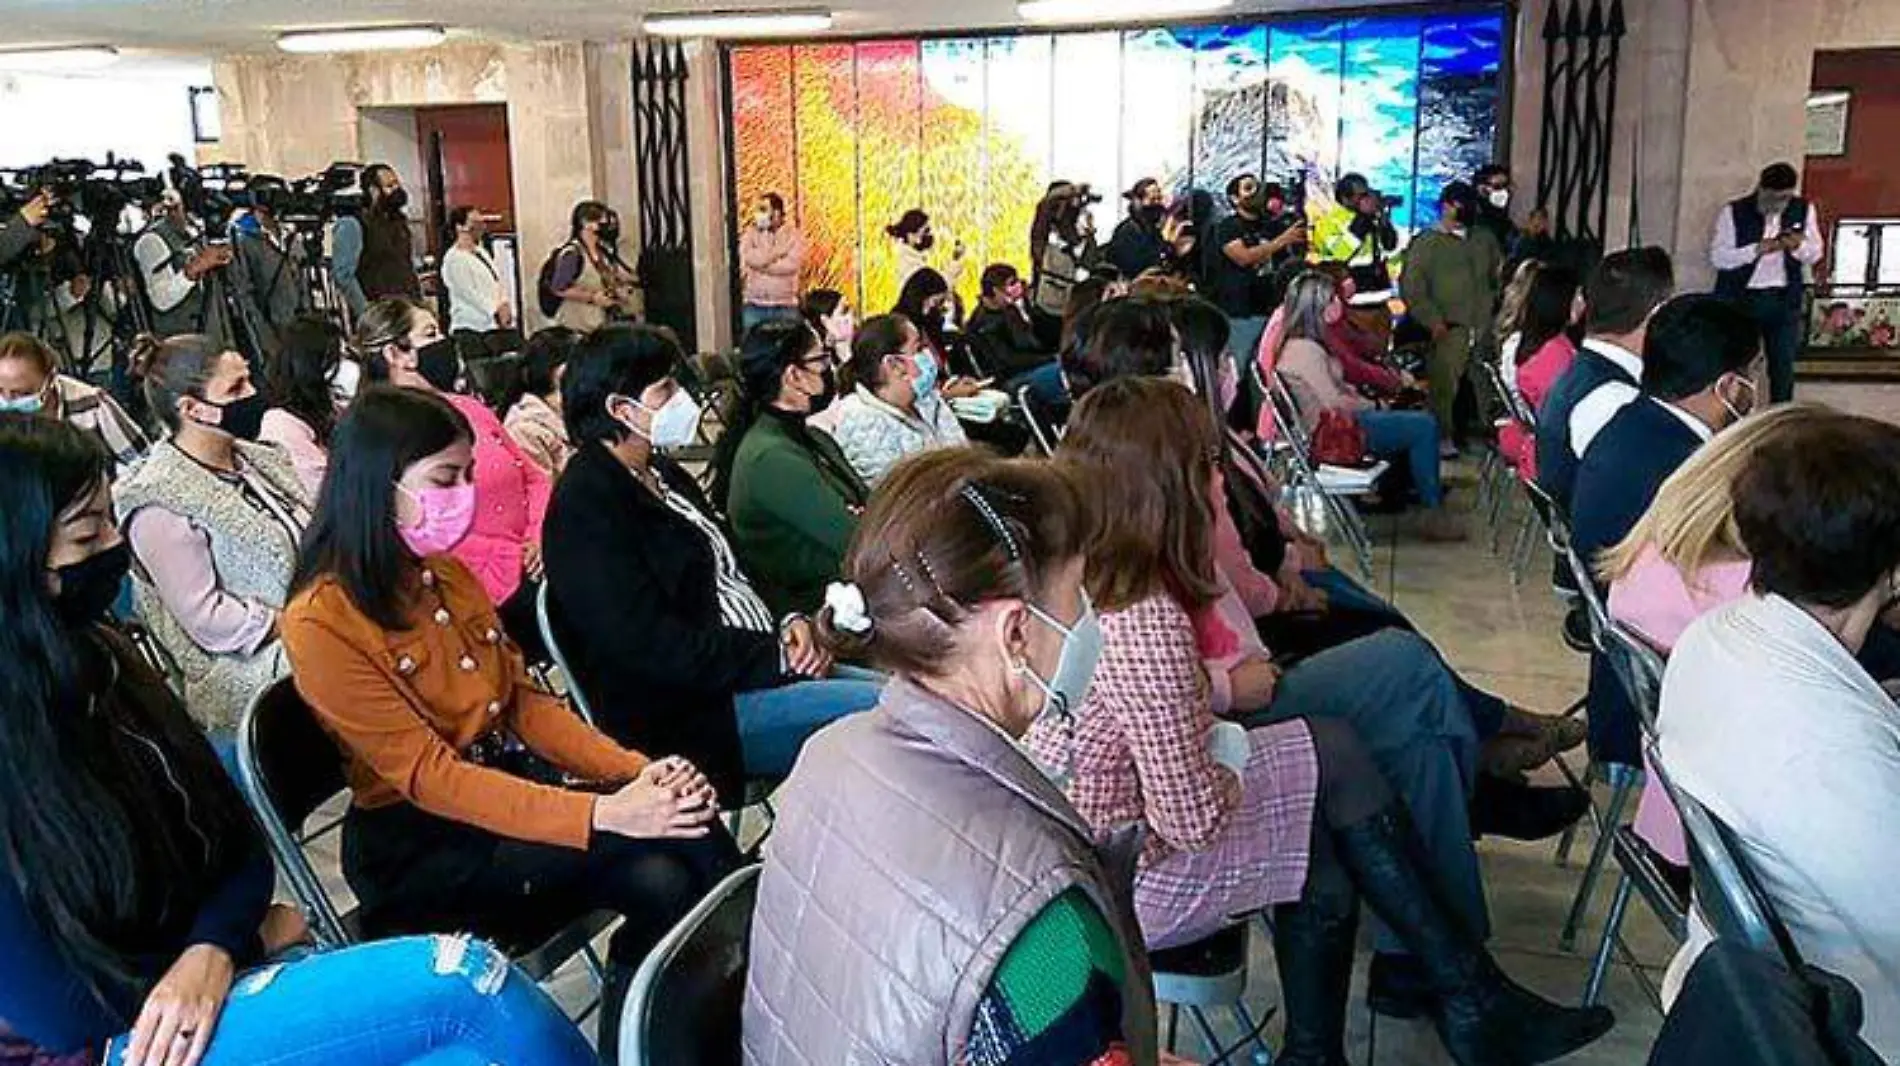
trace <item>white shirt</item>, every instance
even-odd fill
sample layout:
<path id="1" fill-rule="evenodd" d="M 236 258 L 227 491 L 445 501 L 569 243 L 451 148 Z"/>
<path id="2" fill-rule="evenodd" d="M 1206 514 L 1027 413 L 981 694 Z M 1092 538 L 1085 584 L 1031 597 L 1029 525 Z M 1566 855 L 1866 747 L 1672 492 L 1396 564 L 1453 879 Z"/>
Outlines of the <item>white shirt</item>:
<path id="1" fill-rule="evenodd" d="M 478 247 L 472 250 L 457 245 L 451 247 L 443 257 L 440 274 L 450 298 L 450 331 L 465 330 L 484 332 L 498 328 L 496 314 L 503 301 L 499 276 L 491 258 L 486 251 Z"/>
<path id="2" fill-rule="evenodd" d="M 1650 400 L 1672 415 L 1689 428 L 1705 443 L 1712 439 L 1714 430 L 1694 415 L 1670 402 L 1651 396 Z"/>
<path id="3" fill-rule="evenodd" d="M 1900 709 L 1830 631 L 1794 604 L 1782 598 L 1750 596 L 1708 613 L 1691 625 L 1669 655 L 1658 727 L 1661 762 L 1677 787 L 1696 798 L 1736 834 L 1744 856 L 1806 960 L 1854 982 L 1867 1013 L 1862 1035 L 1886 1062 L 1900 1057 L 1900 873 L 1900 841 L 1894 837 L 1895 812 L 1900 809 Z M 1692 910 L 1689 937 L 1670 969 L 1666 990 L 1671 993 L 1695 957 L 1711 940 L 1710 932 Z"/>
<path id="4" fill-rule="evenodd" d="M 1640 394 L 1638 389 L 1621 381 L 1608 381 L 1589 393 L 1572 408 L 1570 419 L 1570 444 L 1574 455 L 1580 460 L 1596 436 L 1623 407 L 1636 400 Z M 1610 361 L 1640 383 L 1642 375 L 1641 357 L 1621 346 L 1599 338 L 1589 337 L 1583 343 L 1583 347 Z"/>
<path id="5" fill-rule="evenodd" d="M 160 234 L 149 230 L 135 240 L 133 255 L 142 273 L 148 300 L 158 312 L 166 312 L 178 307 L 191 296 L 198 283 L 187 277 L 182 269 L 174 266 L 172 249 Z"/>
<path id="6" fill-rule="evenodd" d="M 1764 255 L 1756 244 L 1737 245 L 1733 205 L 1719 211 L 1710 250 L 1711 264 L 1719 271 L 1733 270 L 1755 263 L 1747 288 L 1752 289 L 1781 289 L 1787 284 L 1784 257 L 1778 253 Z M 1801 242 L 1791 254 L 1798 263 L 1812 267 L 1823 255 L 1820 218 L 1814 205 L 1809 203 Z M 1762 240 L 1772 240 L 1780 234 L 1781 222 L 1779 215 L 1765 218 Z"/>

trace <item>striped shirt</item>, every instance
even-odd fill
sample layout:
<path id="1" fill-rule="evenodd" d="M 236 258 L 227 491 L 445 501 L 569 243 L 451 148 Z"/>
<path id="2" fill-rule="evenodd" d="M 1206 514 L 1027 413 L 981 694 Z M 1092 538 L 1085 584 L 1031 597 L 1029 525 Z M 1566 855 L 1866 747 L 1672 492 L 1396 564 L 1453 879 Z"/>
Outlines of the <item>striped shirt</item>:
<path id="1" fill-rule="evenodd" d="M 739 568 L 737 560 L 723 531 L 687 499 L 661 484 L 661 496 L 668 507 L 695 526 L 707 539 L 714 555 L 716 588 L 723 622 L 732 628 L 765 633 L 776 632 L 777 621 Z"/>

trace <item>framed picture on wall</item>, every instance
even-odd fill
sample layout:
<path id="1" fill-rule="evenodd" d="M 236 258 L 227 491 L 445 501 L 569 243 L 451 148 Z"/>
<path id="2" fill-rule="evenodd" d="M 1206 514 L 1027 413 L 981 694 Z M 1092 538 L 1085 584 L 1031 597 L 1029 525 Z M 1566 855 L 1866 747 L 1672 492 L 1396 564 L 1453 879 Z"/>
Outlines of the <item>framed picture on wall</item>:
<path id="1" fill-rule="evenodd" d="M 1806 106 L 1805 152 L 1806 156 L 1840 156 L 1846 154 L 1848 121 L 1851 93 L 1844 90 L 1829 90 L 1811 93 Z"/>

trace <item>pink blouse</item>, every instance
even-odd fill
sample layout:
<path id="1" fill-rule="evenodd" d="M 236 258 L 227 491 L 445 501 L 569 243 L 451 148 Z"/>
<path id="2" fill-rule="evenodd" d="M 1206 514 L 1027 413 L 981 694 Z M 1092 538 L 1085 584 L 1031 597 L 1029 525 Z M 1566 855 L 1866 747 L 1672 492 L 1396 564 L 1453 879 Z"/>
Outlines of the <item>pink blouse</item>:
<path id="1" fill-rule="evenodd" d="M 1689 581 L 1651 545 L 1646 545 L 1629 572 L 1612 584 L 1608 604 L 1609 613 L 1666 656 L 1690 624 L 1709 611 L 1746 596 L 1752 567 L 1746 559 L 1706 565 Z M 1686 845 L 1679 816 L 1652 774 L 1639 802 L 1634 829 L 1660 855 L 1679 866 L 1688 865 Z"/>
<path id="2" fill-rule="evenodd" d="M 1546 341 L 1523 363 L 1517 368 L 1516 382 L 1519 391 L 1533 411 L 1540 410 L 1546 397 L 1555 384 L 1567 371 L 1575 358 L 1577 349 L 1568 336 L 1560 333 Z"/>
<path id="3" fill-rule="evenodd" d="M 500 606 L 513 596 L 522 583 L 526 544 L 539 542 L 551 491 L 551 481 L 538 465 L 523 453 L 500 419 L 475 396 L 445 393 L 444 398 L 467 418 L 474 432 L 474 482 L 476 490 L 476 513 L 470 533 L 451 553 L 475 574 L 495 605 Z"/>
<path id="4" fill-rule="evenodd" d="M 317 442 L 313 429 L 298 416 L 285 409 L 273 408 L 264 413 L 258 438 L 259 443 L 277 446 L 285 452 L 311 500 L 316 500 L 327 469 L 328 455 L 326 449 Z"/>

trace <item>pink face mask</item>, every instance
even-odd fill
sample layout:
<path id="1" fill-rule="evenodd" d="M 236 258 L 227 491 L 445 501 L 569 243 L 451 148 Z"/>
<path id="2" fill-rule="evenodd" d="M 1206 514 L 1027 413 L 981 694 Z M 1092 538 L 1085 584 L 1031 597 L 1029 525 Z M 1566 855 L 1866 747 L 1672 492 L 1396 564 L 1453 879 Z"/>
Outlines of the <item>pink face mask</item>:
<path id="1" fill-rule="evenodd" d="M 1323 319 L 1328 324 L 1336 324 L 1344 318 L 1344 304 L 1336 299 L 1327 305 L 1323 313 Z"/>
<path id="2" fill-rule="evenodd" d="M 418 520 L 411 526 L 398 526 L 398 534 L 412 552 L 421 557 L 447 552 L 459 544 L 467 535 L 472 526 L 475 512 L 475 487 L 471 482 L 445 487 L 433 486 L 414 491 L 396 486 L 415 502 L 420 513 Z"/>

